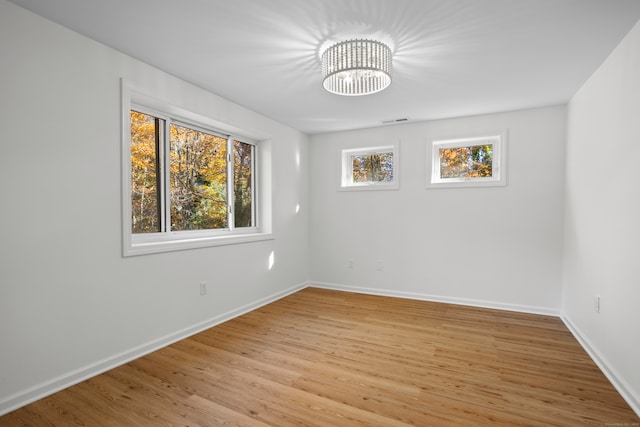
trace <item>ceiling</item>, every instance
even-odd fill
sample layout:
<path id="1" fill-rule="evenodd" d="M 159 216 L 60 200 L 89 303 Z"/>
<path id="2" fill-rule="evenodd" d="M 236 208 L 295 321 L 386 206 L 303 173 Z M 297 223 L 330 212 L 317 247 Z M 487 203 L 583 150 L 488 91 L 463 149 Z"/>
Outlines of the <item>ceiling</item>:
<path id="1" fill-rule="evenodd" d="M 640 0 L 179 0 L 10 0 L 18 5 L 268 117 L 309 134 L 377 126 L 399 119 L 414 121 L 464 116 L 566 103 L 640 18 Z M 331 43 L 352 38 L 375 38 L 390 45 L 394 54 L 393 83 L 386 91 L 364 97 L 347 97 L 330 94 L 322 88 L 320 55 Z"/>

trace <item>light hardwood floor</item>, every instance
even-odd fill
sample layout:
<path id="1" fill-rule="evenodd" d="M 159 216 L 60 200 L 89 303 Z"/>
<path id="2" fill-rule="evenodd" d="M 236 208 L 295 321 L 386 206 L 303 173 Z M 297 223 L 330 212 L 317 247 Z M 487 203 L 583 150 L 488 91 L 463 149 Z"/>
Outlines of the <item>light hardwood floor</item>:
<path id="1" fill-rule="evenodd" d="M 28 425 L 145 426 L 167 425 L 196 426 L 408 426 L 552 426 L 615 425 L 640 426 L 640 420 L 602 374 L 558 318 L 309 288 L 0 417 L 0 426 Z"/>

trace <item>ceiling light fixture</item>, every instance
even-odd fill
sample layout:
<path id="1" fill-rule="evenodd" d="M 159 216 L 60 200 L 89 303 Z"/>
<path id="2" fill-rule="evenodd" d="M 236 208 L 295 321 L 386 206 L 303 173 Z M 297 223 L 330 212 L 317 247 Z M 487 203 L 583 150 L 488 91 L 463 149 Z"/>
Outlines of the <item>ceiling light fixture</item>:
<path id="1" fill-rule="evenodd" d="M 323 87 L 329 92 L 340 95 L 353 96 L 372 94 L 383 90 L 391 84 L 392 64 L 392 56 L 390 48 L 380 41 L 356 39 L 338 43 L 328 48 L 322 55 L 322 65 Z"/>

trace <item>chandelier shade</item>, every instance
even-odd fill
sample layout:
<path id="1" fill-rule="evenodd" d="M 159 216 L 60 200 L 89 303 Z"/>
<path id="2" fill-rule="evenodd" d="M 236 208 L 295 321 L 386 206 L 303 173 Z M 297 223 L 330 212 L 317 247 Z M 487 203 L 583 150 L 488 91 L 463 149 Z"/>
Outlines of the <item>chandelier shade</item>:
<path id="1" fill-rule="evenodd" d="M 328 48 L 322 55 L 322 65 L 323 87 L 328 91 L 335 94 L 349 96 L 355 96 L 371 94 L 382 91 L 391 84 L 392 66 L 392 58 L 391 49 L 384 43 L 373 40 L 362 40 L 358 39 L 340 42 Z"/>

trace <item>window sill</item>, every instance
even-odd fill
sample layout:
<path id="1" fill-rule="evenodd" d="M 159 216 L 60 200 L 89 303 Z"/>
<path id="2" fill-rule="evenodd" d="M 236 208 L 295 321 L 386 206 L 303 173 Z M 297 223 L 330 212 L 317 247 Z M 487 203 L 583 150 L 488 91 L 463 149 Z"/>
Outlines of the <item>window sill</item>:
<path id="1" fill-rule="evenodd" d="M 123 256 L 125 257 L 150 254 L 202 248 L 248 243 L 271 240 L 275 239 L 272 233 L 253 233 L 249 234 L 239 234 L 220 236 L 208 236 L 206 237 L 177 239 L 175 238 L 164 240 L 159 240 L 144 242 L 131 242 L 123 248 Z"/>
<path id="2" fill-rule="evenodd" d="M 470 178 L 470 179 L 448 180 L 450 181 L 445 180 L 427 183 L 427 189 L 448 188 L 459 188 L 482 187 L 490 187 L 505 186 L 507 182 L 503 179 L 476 179 Z"/>
<path id="3" fill-rule="evenodd" d="M 398 190 L 400 185 L 394 184 L 365 184 L 363 185 L 358 185 L 340 186 L 338 191 L 379 191 Z"/>

